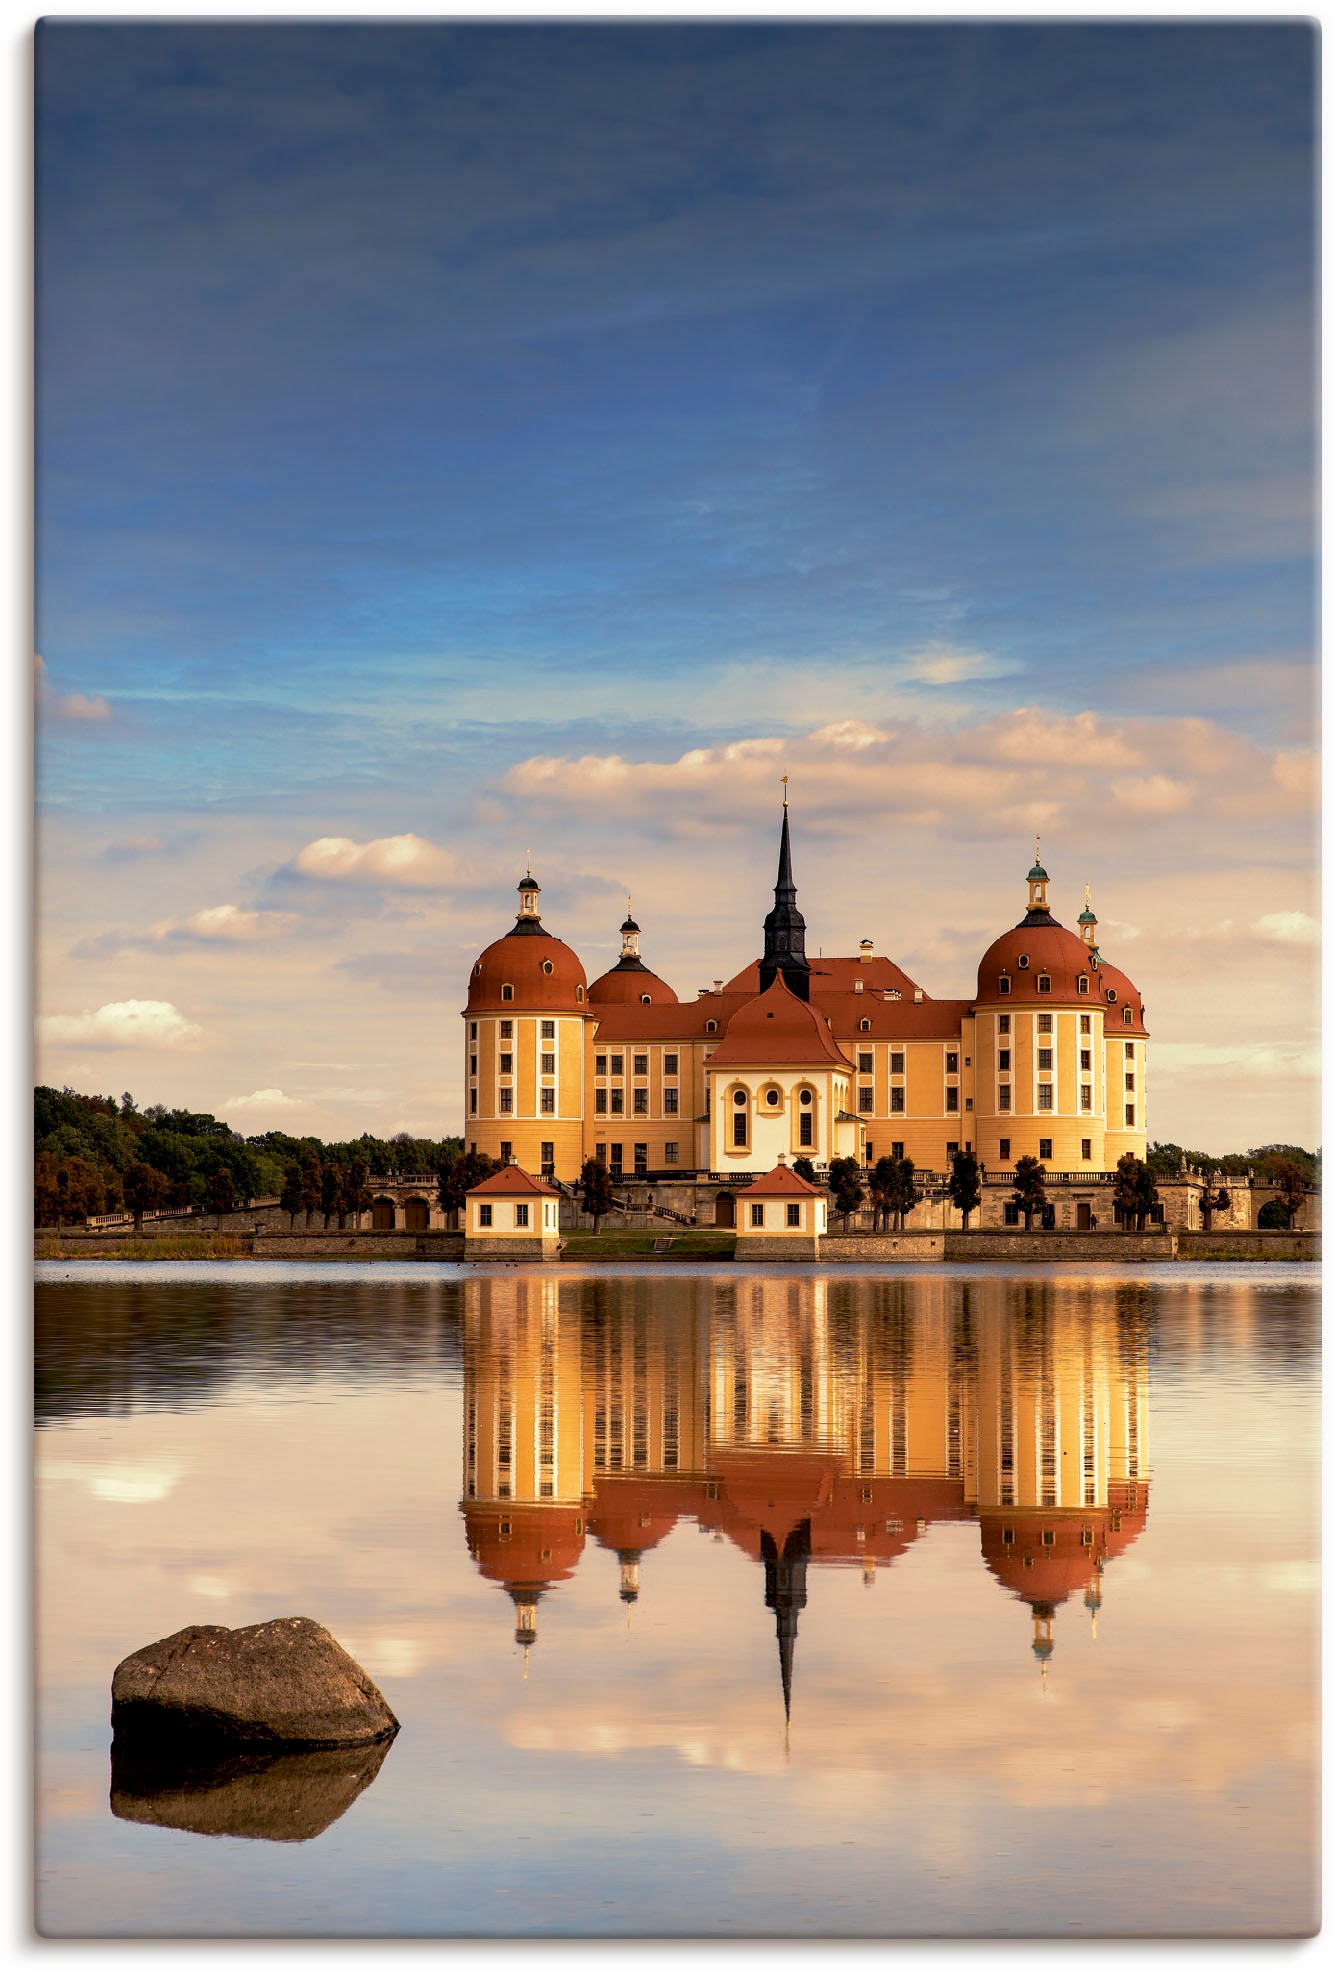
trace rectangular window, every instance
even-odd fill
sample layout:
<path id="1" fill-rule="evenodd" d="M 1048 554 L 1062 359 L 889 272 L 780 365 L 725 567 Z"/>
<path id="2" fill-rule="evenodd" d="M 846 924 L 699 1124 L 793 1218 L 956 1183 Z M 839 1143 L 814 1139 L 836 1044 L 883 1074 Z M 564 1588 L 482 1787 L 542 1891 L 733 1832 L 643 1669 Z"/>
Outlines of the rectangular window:
<path id="1" fill-rule="evenodd" d="M 475 1054 L 470 1054 L 470 1060 L 469 1071 L 471 1076 L 476 1076 L 478 1071 L 478 1056 Z"/>
<path id="2" fill-rule="evenodd" d="M 1009 1072 L 1011 1067 L 1011 1052 L 1009 1048 L 999 1050 L 998 1067 L 1000 1072 Z"/>
<path id="3" fill-rule="evenodd" d="M 795 1202 L 789 1202 L 786 1208 L 786 1223 L 791 1228 L 800 1228 L 802 1220 L 802 1209 L 800 1204 Z"/>
<path id="4" fill-rule="evenodd" d="M 555 1039 L 555 1020 L 545 1019 L 541 1021 L 540 1034 L 541 1039 L 546 1041 Z"/>
<path id="5" fill-rule="evenodd" d="M 472 1021 L 469 1028 L 469 1037 L 471 1041 L 476 1041 L 478 1037 L 478 1022 Z"/>
<path id="6" fill-rule="evenodd" d="M 967 1096 L 965 1102 L 965 1108 L 967 1112 L 973 1111 L 973 1097 Z"/>
<path id="7" fill-rule="evenodd" d="M 1000 1084 L 998 1090 L 998 1112 L 1009 1112 L 1011 1108 L 1011 1088 L 1009 1084 Z"/>
<path id="8" fill-rule="evenodd" d="M 504 1052 L 499 1055 L 499 1071 L 503 1076 L 512 1073 L 513 1054 Z"/>
<path id="9" fill-rule="evenodd" d="M 624 1112 L 624 1098 L 623 1091 L 619 1089 L 612 1089 L 611 1094 L 611 1113 L 620 1114 Z"/>
<path id="10" fill-rule="evenodd" d="M 892 1157 L 898 1160 L 903 1160 L 904 1156 L 904 1142 L 893 1141 L 891 1147 L 891 1153 Z"/>
<path id="11" fill-rule="evenodd" d="M 519 1201 L 515 1206 L 515 1223 L 517 1228 L 527 1227 L 529 1223 L 529 1204 Z"/>
<path id="12" fill-rule="evenodd" d="M 1051 978 L 1047 975 L 1041 975 L 1037 978 L 1037 987 L 1040 994 L 1047 994 L 1051 992 Z"/>
<path id="13" fill-rule="evenodd" d="M 957 1113 L 959 1108 L 959 1089 L 955 1086 L 948 1086 L 945 1091 L 945 1107 L 946 1113 Z"/>
<path id="14" fill-rule="evenodd" d="M 489 1204 L 479 1204 L 478 1213 L 478 1220 L 480 1228 L 491 1228 L 493 1221 L 493 1207 Z"/>
<path id="15" fill-rule="evenodd" d="M 674 1077 L 679 1073 L 677 1053 L 666 1053 L 664 1057 L 663 1071 L 665 1076 Z"/>
<path id="16" fill-rule="evenodd" d="M 1092 1139 L 1081 1139 L 1081 1156 L 1083 1161 L 1092 1161 Z"/>
<path id="17" fill-rule="evenodd" d="M 1082 1014 L 1080 1017 L 1080 1026 L 1079 1030 L 1082 1035 L 1090 1035 L 1092 1031 L 1091 1018 L 1090 1014 Z"/>
<path id="18" fill-rule="evenodd" d="M 478 1093 L 477 1088 L 470 1090 L 470 1114 L 475 1115 L 478 1113 Z"/>
<path id="19" fill-rule="evenodd" d="M 873 1054 L 869 1052 L 860 1052 L 858 1058 L 858 1071 L 863 1074 L 871 1074 L 873 1070 Z"/>
<path id="20" fill-rule="evenodd" d="M 595 1157 L 597 1161 L 603 1164 L 607 1164 L 607 1148 L 605 1143 L 597 1143 L 595 1147 Z"/>
<path id="21" fill-rule="evenodd" d="M 1080 1050 L 1080 1067 L 1083 1072 L 1091 1072 L 1092 1050 L 1084 1048 Z"/>
<path id="22" fill-rule="evenodd" d="M 895 1113 L 903 1113 L 905 1108 L 905 1091 L 903 1087 L 891 1087 L 890 1092 L 890 1112 Z"/>
<path id="23" fill-rule="evenodd" d="M 999 1138 L 999 1157 L 1005 1161 L 1009 1161 L 1011 1153 L 1011 1144 L 1009 1138 Z"/>
<path id="24" fill-rule="evenodd" d="M 998 1018 L 998 1029 L 999 1035 L 1010 1035 L 1010 1015 L 1000 1015 Z"/>
<path id="25" fill-rule="evenodd" d="M 872 1086 L 860 1086 L 858 1093 L 858 1105 L 860 1113 L 872 1113 L 874 1106 L 874 1090 Z"/>
<path id="26" fill-rule="evenodd" d="M 813 1116 L 808 1112 L 803 1112 L 799 1118 L 799 1131 L 800 1147 L 809 1148 L 813 1146 Z"/>
<path id="27" fill-rule="evenodd" d="M 1004 996 L 1010 995 L 1011 990 L 1011 982 L 1008 976 L 1004 975 L 999 978 L 998 983 L 999 995 Z"/>
<path id="28" fill-rule="evenodd" d="M 747 1118 L 746 1111 L 735 1111 L 733 1118 L 733 1147 L 747 1147 Z"/>
<path id="29" fill-rule="evenodd" d="M 540 1073 L 544 1075 L 551 1075 L 555 1073 L 555 1055 L 551 1052 L 543 1052 L 540 1057 Z"/>
<path id="30" fill-rule="evenodd" d="M 1039 1160 L 1047 1161 L 1052 1159 L 1052 1139 L 1040 1137 L 1038 1147 Z"/>
<path id="31" fill-rule="evenodd" d="M 648 1074 L 648 1055 L 639 1053 L 633 1056 L 633 1072 L 635 1076 L 644 1076 Z"/>
<path id="32" fill-rule="evenodd" d="M 633 1147 L 634 1167 L 636 1175 L 644 1175 L 648 1168 L 648 1145 L 644 1143 L 636 1143 Z"/>
<path id="33" fill-rule="evenodd" d="M 949 1075 L 958 1073 L 958 1053 L 949 1051 L 945 1055 L 945 1072 Z"/>
<path id="34" fill-rule="evenodd" d="M 1040 1034 L 1052 1033 L 1052 1014 L 1038 1014 L 1037 1019 L 1037 1029 Z"/>
<path id="35" fill-rule="evenodd" d="M 948 1157 L 953 1157 L 958 1153 L 959 1147 L 958 1142 L 952 1141 L 948 1141 L 946 1145 L 946 1153 Z"/>
<path id="36" fill-rule="evenodd" d="M 512 1144 L 508 1141 L 503 1140 L 499 1146 L 500 1156 L 500 1161 L 504 1164 L 509 1164 L 512 1159 Z"/>
<path id="37" fill-rule="evenodd" d="M 501 1114 L 509 1114 L 513 1112 L 513 1091 L 509 1088 L 504 1088 L 499 1091 L 499 1108 Z"/>
<path id="38" fill-rule="evenodd" d="M 664 1143 L 664 1156 L 665 1164 L 678 1164 L 678 1143 L 674 1141 Z"/>
<path id="39" fill-rule="evenodd" d="M 619 1142 L 610 1145 L 610 1163 L 612 1173 L 618 1176 L 622 1174 L 623 1154 L 623 1145 Z"/>
<path id="40" fill-rule="evenodd" d="M 540 1146 L 540 1158 L 542 1165 L 546 1168 L 554 1163 L 554 1143 L 550 1141 L 541 1141 Z"/>
<path id="41" fill-rule="evenodd" d="M 555 1090 L 549 1087 L 545 1087 L 540 1090 L 540 1114 L 555 1114 Z"/>
<path id="42" fill-rule="evenodd" d="M 665 1114 L 677 1114 L 679 1109 L 679 1090 L 675 1087 L 663 1089 L 663 1105 Z"/>
<path id="43" fill-rule="evenodd" d="M 610 1056 L 610 1072 L 614 1077 L 623 1075 L 623 1065 L 624 1057 L 618 1053 Z"/>
<path id="44" fill-rule="evenodd" d="M 1038 1107 L 1041 1111 L 1053 1109 L 1053 1087 L 1051 1083 L 1041 1083 L 1038 1088 Z"/>
<path id="45" fill-rule="evenodd" d="M 1092 1108 L 1092 1092 L 1091 1085 L 1083 1082 L 1080 1093 L 1080 1104 L 1082 1112 L 1090 1112 Z"/>
<path id="46" fill-rule="evenodd" d="M 1007 1203 L 1004 1207 L 1004 1221 L 1006 1225 L 1011 1226 L 1020 1225 L 1020 1207 L 1014 1203 Z"/>
<path id="47" fill-rule="evenodd" d="M 1049 1048 L 1039 1048 L 1038 1053 L 1038 1068 L 1042 1071 L 1051 1071 L 1053 1066 L 1053 1050 Z"/>
<path id="48" fill-rule="evenodd" d="M 599 1087 L 595 1092 L 595 1111 L 597 1115 L 607 1114 L 607 1090 Z"/>
<path id="49" fill-rule="evenodd" d="M 905 1070 L 905 1057 L 903 1053 L 893 1052 L 890 1057 L 890 1072 L 894 1075 L 902 1075 Z"/>
<path id="50" fill-rule="evenodd" d="M 607 1072 L 607 1058 L 606 1054 L 597 1054 L 595 1058 L 595 1073 L 599 1076 L 605 1076 Z"/>
<path id="51" fill-rule="evenodd" d="M 764 1204 L 760 1202 L 751 1202 L 750 1207 L 750 1224 L 754 1227 L 764 1227 Z"/>
<path id="52" fill-rule="evenodd" d="M 500 1022 L 500 1038 L 503 1040 L 509 1040 L 513 1038 L 513 1021 L 509 1019 L 505 1019 Z"/>
<path id="53" fill-rule="evenodd" d="M 1135 1093 L 1135 1076 L 1132 1072 L 1125 1075 L 1125 1092 L 1130 1093 Z"/>
<path id="54" fill-rule="evenodd" d="M 644 1088 L 636 1088 L 633 1092 L 633 1113 L 640 1115 L 647 1115 L 649 1111 L 648 1104 L 648 1090 Z"/>
<path id="55" fill-rule="evenodd" d="M 1127 1128 L 1135 1128 L 1135 1104 L 1125 1104 L 1125 1124 Z"/>
<path id="56" fill-rule="evenodd" d="M 1135 1044 L 1132 1042 L 1125 1042 L 1124 1054 L 1127 1060 L 1135 1060 Z"/>

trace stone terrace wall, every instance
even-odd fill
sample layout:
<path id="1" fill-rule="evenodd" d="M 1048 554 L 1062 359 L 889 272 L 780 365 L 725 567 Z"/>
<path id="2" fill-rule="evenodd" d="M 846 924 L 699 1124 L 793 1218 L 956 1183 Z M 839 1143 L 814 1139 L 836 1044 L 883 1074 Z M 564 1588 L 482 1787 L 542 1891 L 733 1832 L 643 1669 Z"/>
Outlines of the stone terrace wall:
<path id="1" fill-rule="evenodd" d="M 1315 1261 L 1321 1258 L 1321 1237 L 1319 1233 L 1275 1231 L 1226 1231 L 1200 1232 L 1179 1232 L 1176 1237 L 1177 1257 L 1184 1261 L 1237 1259 L 1285 1261 Z"/>
<path id="2" fill-rule="evenodd" d="M 946 1251 L 951 1235 L 941 1232 L 910 1232 L 894 1234 L 856 1233 L 828 1233 L 820 1240 L 820 1263 L 842 1263 L 940 1261 L 948 1255 Z M 739 1258 L 743 1254 L 740 1241 Z"/>
<path id="3" fill-rule="evenodd" d="M 1026 1233 L 1022 1230 L 946 1233 L 944 1257 L 949 1261 L 1020 1261 L 1044 1264 L 1096 1260 L 1108 1263 L 1151 1260 L 1163 1262 L 1175 1259 L 1175 1239 L 1165 1232 L 1139 1234 L 1057 1231 Z"/>

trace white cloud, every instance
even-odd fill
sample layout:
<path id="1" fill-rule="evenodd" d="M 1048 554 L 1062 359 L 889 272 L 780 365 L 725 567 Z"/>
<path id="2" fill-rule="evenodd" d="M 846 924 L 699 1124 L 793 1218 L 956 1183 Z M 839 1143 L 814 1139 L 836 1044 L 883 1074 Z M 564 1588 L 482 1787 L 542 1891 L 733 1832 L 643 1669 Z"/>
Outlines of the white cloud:
<path id="1" fill-rule="evenodd" d="M 1138 812 L 1149 814 L 1165 814 L 1181 812 L 1188 807 L 1193 795 L 1192 785 L 1174 780 L 1163 773 L 1139 779 L 1118 780 L 1111 783 L 1111 791 L 1120 802 Z"/>
<path id="2" fill-rule="evenodd" d="M 186 936 L 210 942 L 245 942 L 275 932 L 283 927 L 288 920 L 279 913 L 268 913 L 243 909 L 230 903 L 201 909 L 186 920 L 184 925 L 167 931 L 165 935 Z"/>
<path id="3" fill-rule="evenodd" d="M 37 1019 L 38 1037 L 49 1043 L 74 1043 L 111 1048 L 122 1047 L 169 1048 L 188 1044 L 202 1038 L 202 1029 L 186 1020 L 171 1002 L 135 999 L 105 1004 L 97 1009 L 76 1014 L 52 1014 Z"/>
<path id="4" fill-rule="evenodd" d="M 1317 945 L 1320 941 L 1320 926 L 1314 918 L 1302 911 L 1292 910 L 1265 914 L 1250 926 L 1257 936 L 1269 942 L 1304 945 Z"/>
<path id="5" fill-rule="evenodd" d="M 54 692 L 47 681 L 47 670 L 43 659 L 39 656 L 35 658 L 37 699 L 39 707 L 46 715 L 77 722 L 105 722 L 113 717 L 112 707 L 105 697 L 77 692 L 65 694 Z"/>
<path id="6" fill-rule="evenodd" d="M 362 885 L 430 889 L 442 887 L 455 877 L 458 861 L 449 851 L 411 832 L 360 843 L 345 837 L 323 837 L 309 843 L 296 855 L 294 867 L 304 876 L 321 881 L 348 882 Z"/>
<path id="7" fill-rule="evenodd" d="M 902 675 L 915 682 L 938 687 L 1012 674 L 1024 668 L 1019 662 L 972 649 L 960 647 L 944 640 L 936 640 L 920 648 L 906 652 L 901 665 Z"/>
<path id="8" fill-rule="evenodd" d="M 290 1109 L 300 1105 L 278 1088 L 257 1089 L 251 1095 L 231 1097 L 223 1102 L 222 1107 L 225 1111 L 246 1111 Z"/>

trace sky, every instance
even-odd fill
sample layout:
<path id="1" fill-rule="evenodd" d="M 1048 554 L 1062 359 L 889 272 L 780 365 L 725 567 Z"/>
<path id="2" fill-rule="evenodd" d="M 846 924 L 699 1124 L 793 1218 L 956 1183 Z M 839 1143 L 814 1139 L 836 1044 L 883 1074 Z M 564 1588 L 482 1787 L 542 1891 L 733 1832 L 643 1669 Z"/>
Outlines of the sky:
<path id="1" fill-rule="evenodd" d="M 1104 951 L 1147 1000 L 1150 1136 L 1215 1151 L 1317 1139 L 1317 808 L 1314 484 L 1314 32 L 1303 24 L 320 23 L 48 20 L 37 30 L 38 1079 L 216 1112 L 241 1130 L 454 1133 L 462 1123 L 461 1009 L 472 958 L 510 924 L 528 854 L 547 922 L 597 975 L 614 957 L 629 892 L 647 961 L 685 996 L 755 958 L 773 883 L 781 773 L 789 773 L 797 882 L 812 951 L 849 952 L 869 936 L 934 996 L 969 997 L 983 949 L 1020 916 L 1037 831 L 1057 917 L 1073 925 L 1089 883 Z"/>

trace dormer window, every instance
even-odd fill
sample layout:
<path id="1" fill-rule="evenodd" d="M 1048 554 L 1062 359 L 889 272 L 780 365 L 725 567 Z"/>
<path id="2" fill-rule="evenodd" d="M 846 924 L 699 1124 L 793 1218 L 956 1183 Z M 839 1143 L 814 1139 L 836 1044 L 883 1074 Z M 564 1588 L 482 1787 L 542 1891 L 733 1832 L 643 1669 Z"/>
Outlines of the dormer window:
<path id="1" fill-rule="evenodd" d="M 1017 961 L 1018 969 L 1025 970 L 1029 968 L 1029 960 L 1028 955 L 1020 955 Z"/>
<path id="2" fill-rule="evenodd" d="M 715 1033 L 718 1029 L 718 1023 L 714 1020 L 707 1020 L 705 1027 L 706 1033 Z"/>
<path id="3" fill-rule="evenodd" d="M 853 989 L 856 994 L 861 994 L 863 991 L 863 981 L 860 979 L 856 979 L 853 985 Z"/>
<path id="4" fill-rule="evenodd" d="M 869 1019 L 865 1018 L 859 1022 L 859 1030 L 865 1032 L 870 1031 L 871 1027 L 871 1023 Z"/>
<path id="5" fill-rule="evenodd" d="M 583 1002 L 585 995 L 585 991 L 583 985 L 577 985 L 575 994 L 577 1002 Z"/>
<path id="6" fill-rule="evenodd" d="M 1037 987 L 1040 994 L 1047 994 L 1051 992 L 1051 978 L 1047 975 L 1041 975 L 1037 978 Z"/>
<path id="7" fill-rule="evenodd" d="M 514 998 L 514 989 L 512 984 L 508 983 L 503 983 L 501 987 L 501 998 L 502 1002 L 511 1002 Z"/>
<path id="8" fill-rule="evenodd" d="M 1003 975 L 999 977 L 998 984 L 999 994 L 1004 996 L 1010 994 L 1011 990 L 1011 982 L 1009 976 Z"/>
<path id="9" fill-rule="evenodd" d="M 545 975 L 552 975 L 554 968 L 552 960 L 544 960 L 542 963 L 542 970 Z"/>
<path id="10" fill-rule="evenodd" d="M 1089 991 L 1089 981 L 1088 977 L 1084 975 L 1079 975 L 1077 981 L 1077 989 L 1079 995 L 1088 995 Z"/>
<path id="11" fill-rule="evenodd" d="M 1106 990 L 1106 996 L 1109 1003 L 1112 1004 L 1116 1003 L 1117 994 L 1115 989 L 1110 988 Z"/>
<path id="12" fill-rule="evenodd" d="M 640 1003 L 646 1005 L 651 1004 L 651 995 L 647 993 L 640 994 Z"/>
<path id="13" fill-rule="evenodd" d="M 1123 1010 L 1123 1016 L 1124 1024 L 1129 1026 L 1133 1024 L 1133 1009 L 1129 1006 L 1125 1006 Z"/>

